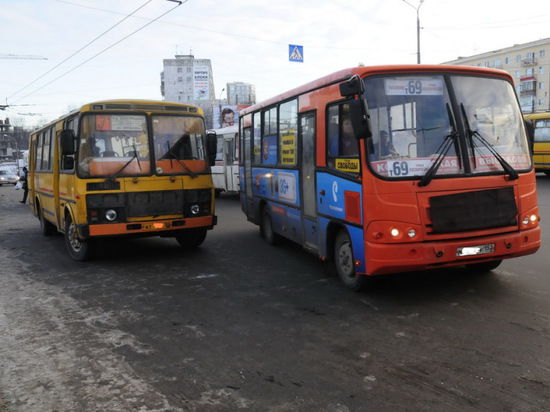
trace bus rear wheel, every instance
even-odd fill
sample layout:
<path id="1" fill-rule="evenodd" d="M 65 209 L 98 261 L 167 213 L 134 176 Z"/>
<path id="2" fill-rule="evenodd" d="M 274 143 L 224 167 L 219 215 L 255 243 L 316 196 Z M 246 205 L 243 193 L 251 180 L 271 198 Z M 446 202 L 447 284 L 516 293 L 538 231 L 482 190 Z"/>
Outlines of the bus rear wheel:
<path id="1" fill-rule="evenodd" d="M 334 264 L 338 275 L 340 279 L 348 289 L 359 291 L 365 287 L 367 280 L 366 276 L 356 274 L 355 269 L 355 262 L 353 254 L 352 244 L 348 234 L 345 230 L 341 230 L 337 235 L 334 246 Z"/>
<path id="2" fill-rule="evenodd" d="M 182 248 L 188 249 L 192 249 L 197 247 L 201 245 L 204 241 L 206 237 L 207 233 L 207 229 L 203 228 L 196 228 L 192 229 L 188 229 L 181 234 L 177 235 L 175 238 Z"/>
<path id="3" fill-rule="evenodd" d="M 92 241 L 88 239 L 89 240 L 83 240 L 79 238 L 77 227 L 70 217 L 66 219 L 65 226 L 65 231 L 64 235 L 65 239 L 65 244 L 68 252 L 71 258 L 77 261 L 84 261 L 88 260 L 91 256 L 92 248 Z"/>
<path id="4" fill-rule="evenodd" d="M 496 260 L 494 261 L 486 262 L 466 265 L 467 268 L 473 272 L 480 273 L 486 273 L 491 271 L 497 268 L 502 262 L 502 260 Z"/>
<path id="5" fill-rule="evenodd" d="M 269 213 L 269 209 L 266 205 L 262 210 L 261 220 L 260 225 L 260 234 L 263 239 L 270 245 L 277 245 L 280 240 L 280 235 L 279 235 L 273 231 L 272 219 Z"/>
<path id="6" fill-rule="evenodd" d="M 43 211 L 39 203 L 37 203 L 37 207 L 38 217 L 40 224 L 41 233 L 45 236 L 50 236 L 54 234 L 56 230 L 55 226 L 47 220 L 44 218 Z"/>

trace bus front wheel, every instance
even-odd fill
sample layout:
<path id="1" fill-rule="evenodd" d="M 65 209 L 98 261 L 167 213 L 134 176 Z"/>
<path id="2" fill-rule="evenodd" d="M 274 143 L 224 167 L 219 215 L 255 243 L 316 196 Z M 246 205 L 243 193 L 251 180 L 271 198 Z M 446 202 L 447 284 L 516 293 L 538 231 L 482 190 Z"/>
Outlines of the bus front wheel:
<path id="1" fill-rule="evenodd" d="M 338 275 L 340 279 L 348 289 L 359 291 L 365 286 L 367 279 L 365 275 L 356 275 L 353 253 L 352 244 L 348 234 L 345 230 L 341 230 L 337 236 L 334 245 L 334 264 Z"/>
<path id="2" fill-rule="evenodd" d="M 176 236 L 175 238 L 182 248 L 188 249 L 192 249 L 197 247 L 201 245 L 204 241 L 206 237 L 207 233 L 207 229 L 203 228 L 196 228 L 192 229 L 185 230 L 182 234 Z"/>
<path id="3" fill-rule="evenodd" d="M 89 259 L 91 255 L 92 249 L 91 240 L 83 240 L 79 238 L 77 227 L 70 217 L 66 219 L 65 226 L 65 232 L 64 234 L 66 247 L 71 258 L 77 261 L 84 261 Z"/>

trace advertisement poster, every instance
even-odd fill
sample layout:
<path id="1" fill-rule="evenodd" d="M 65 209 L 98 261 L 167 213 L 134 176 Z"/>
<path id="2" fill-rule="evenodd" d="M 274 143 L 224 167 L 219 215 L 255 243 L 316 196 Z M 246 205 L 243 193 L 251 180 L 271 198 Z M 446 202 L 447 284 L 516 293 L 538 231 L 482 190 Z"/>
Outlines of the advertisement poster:
<path id="1" fill-rule="evenodd" d="M 217 105 L 213 107 L 213 128 L 217 129 L 231 126 L 238 125 L 239 111 L 250 106 L 251 105 Z"/>
<path id="2" fill-rule="evenodd" d="M 194 82 L 194 100 L 209 100 L 209 72 L 208 67 L 195 66 L 193 70 Z"/>

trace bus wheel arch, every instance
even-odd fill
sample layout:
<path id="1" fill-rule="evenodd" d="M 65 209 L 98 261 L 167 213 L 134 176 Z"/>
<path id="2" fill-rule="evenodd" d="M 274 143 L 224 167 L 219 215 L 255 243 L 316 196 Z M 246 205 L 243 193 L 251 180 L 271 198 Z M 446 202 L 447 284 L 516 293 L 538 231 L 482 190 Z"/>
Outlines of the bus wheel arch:
<path id="1" fill-rule="evenodd" d="M 77 226 L 71 214 L 70 210 L 65 209 L 64 220 L 64 236 L 66 248 L 71 258 L 77 261 L 86 261 L 91 257 L 92 249 L 92 243 L 91 239 L 82 239 L 79 235 Z"/>
<path id="2" fill-rule="evenodd" d="M 259 220 L 260 236 L 270 245 L 277 245 L 282 237 L 273 230 L 273 222 L 269 206 L 266 201 L 262 201 L 259 206 Z"/>
<path id="3" fill-rule="evenodd" d="M 39 198 L 37 197 L 35 201 L 36 215 L 38 218 L 40 223 L 40 227 L 41 233 L 45 236 L 49 236 L 53 235 L 56 231 L 56 227 L 45 218 L 43 212 Z"/>
<path id="4" fill-rule="evenodd" d="M 356 273 L 355 258 L 354 258 L 352 241 L 348 231 L 344 226 L 336 224 L 329 225 L 327 235 L 328 246 L 327 250 L 331 257 L 331 265 L 341 281 L 348 288 L 355 291 L 359 291 L 364 288 L 367 281 L 366 275 L 360 275 Z"/>

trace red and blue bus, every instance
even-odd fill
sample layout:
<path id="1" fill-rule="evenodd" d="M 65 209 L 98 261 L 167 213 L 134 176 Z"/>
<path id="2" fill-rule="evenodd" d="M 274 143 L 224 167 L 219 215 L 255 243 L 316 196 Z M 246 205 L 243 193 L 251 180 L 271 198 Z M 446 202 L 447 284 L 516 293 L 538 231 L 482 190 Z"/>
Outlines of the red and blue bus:
<path id="1" fill-rule="evenodd" d="M 469 67 L 430 65 L 402 65 L 351 68 L 334 73 L 245 109 L 240 118 L 240 192 L 242 209 L 250 222 L 260 225 L 260 233 L 267 242 L 274 243 L 282 237 L 292 240 L 332 264 L 345 285 L 356 290 L 364 285 L 369 276 L 463 265 L 475 271 L 491 271 L 504 259 L 535 253 L 541 242 L 536 185 L 531 153 L 532 138 L 527 134 L 511 77 L 503 71 Z"/>

